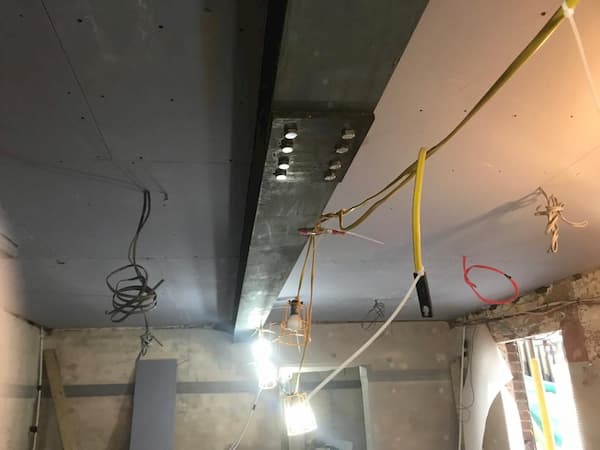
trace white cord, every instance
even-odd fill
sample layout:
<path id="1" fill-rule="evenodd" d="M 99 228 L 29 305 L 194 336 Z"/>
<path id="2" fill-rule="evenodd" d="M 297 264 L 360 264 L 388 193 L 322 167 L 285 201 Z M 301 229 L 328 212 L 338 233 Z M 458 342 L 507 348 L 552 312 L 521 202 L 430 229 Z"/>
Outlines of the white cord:
<path id="1" fill-rule="evenodd" d="M 546 198 L 546 205 L 539 205 L 536 209 L 535 216 L 547 216 L 547 222 L 544 234 L 551 235 L 551 244 L 548 250 L 551 253 L 557 253 L 558 249 L 559 227 L 559 219 L 576 228 L 583 228 L 588 225 L 588 221 L 575 222 L 568 220 L 563 214 L 566 204 L 560 201 L 553 195 L 548 196 L 544 190 L 539 186 L 538 191 Z"/>
<path id="2" fill-rule="evenodd" d="M 415 288 L 418 281 L 422 275 L 418 274 L 414 279 L 406 294 L 399 304 L 390 316 L 376 332 L 357 350 L 336 369 L 328 376 L 311 392 L 307 395 L 307 400 L 309 400 L 321 390 L 333 379 L 353 361 L 365 351 L 385 330 L 389 326 L 404 307 Z"/>
<path id="3" fill-rule="evenodd" d="M 39 329 L 40 333 L 39 338 L 39 348 L 38 371 L 37 384 L 36 388 L 37 390 L 35 412 L 35 419 L 33 431 L 32 450 L 36 450 L 37 448 L 39 431 L 40 416 L 41 402 L 41 396 L 42 392 L 41 390 L 43 379 L 43 362 L 44 340 L 44 330 L 40 325 Z"/>
<path id="4" fill-rule="evenodd" d="M 259 398 L 262 392 L 262 389 L 259 389 L 256 396 L 249 413 L 245 424 L 238 438 L 229 448 L 229 450 L 236 450 L 239 446 L 249 426 L 252 417 L 256 409 Z"/>
<path id="5" fill-rule="evenodd" d="M 461 450 L 462 446 L 462 442 L 463 422 L 462 418 L 463 402 L 463 387 L 464 379 L 463 381 L 464 363 L 466 332 L 466 328 L 467 327 L 463 326 L 462 334 L 461 347 L 460 351 L 461 351 L 460 375 L 459 394 L 459 401 L 458 416 L 459 420 L 458 441 L 458 450 Z"/>
<path id="6" fill-rule="evenodd" d="M 571 27 L 577 46 L 584 69 L 588 83 L 590 87 L 598 112 L 600 112 L 600 96 L 594 82 L 591 70 L 586 55 L 578 28 L 574 16 L 574 9 L 568 7 L 565 1 L 562 5 L 565 18 L 567 19 Z"/>

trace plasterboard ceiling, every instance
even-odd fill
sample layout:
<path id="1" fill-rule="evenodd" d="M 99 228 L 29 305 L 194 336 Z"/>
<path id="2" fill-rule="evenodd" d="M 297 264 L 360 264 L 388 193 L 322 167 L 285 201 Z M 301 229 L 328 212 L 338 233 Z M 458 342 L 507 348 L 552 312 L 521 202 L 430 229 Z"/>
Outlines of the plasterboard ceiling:
<path id="1" fill-rule="evenodd" d="M 4 239 L 2 244 L 18 257 L 0 259 L 0 270 L 9 272 L 20 295 L 3 300 L 7 307 L 29 319 L 51 327 L 111 326 L 105 311 L 110 308 L 110 296 L 103 277 L 126 262 L 127 248 L 140 214 L 142 199 L 139 185 L 151 190 L 153 199 L 153 212 L 139 242 L 139 261 L 147 267 L 153 283 L 163 278 L 167 281 L 159 289 L 159 308 L 148 317 L 153 325 L 185 325 L 230 321 L 233 307 L 254 119 L 262 43 L 261 2 L 247 2 L 249 12 L 237 22 L 235 1 L 187 1 L 174 4 L 157 1 L 110 1 L 6 0 L 0 8 L 2 35 L 0 42 L 0 180 L 3 234 L 19 245 L 16 249 Z M 242 62 L 235 60 L 236 41 L 243 41 L 247 49 Z M 234 65 L 245 75 L 241 83 L 234 82 Z M 139 326 L 139 316 L 123 324 Z M 236 146 L 231 144 L 235 126 Z"/>
<path id="2" fill-rule="evenodd" d="M 569 26 L 565 21 L 544 46 L 447 146 L 427 162 L 422 214 L 424 258 L 433 297 L 435 318 L 453 318 L 483 307 L 463 281 L 461 257 L 467 255 L 471 263 L 495 265 L 514 277 L 525 292 L 560 278 L 598 266 L 600 250 L 600 180 L 597 175 L 600 164 L 600 113 L 596 111 Z M 382 187 L 416 158 L 418 148 L 434 144 L 454 127 L 561 4 L 555 1 L 507 2 L 482 2 L 431 0 L 376 110 L 374 124 L 341 185 L 336 190 L 326 210 L 348 207 Z M 356 231 L 386 242 L 381 246 L 349 237 L 320 237 L 318 244 L 315 315 L 316 320 L 362 320 L 375 299 L 382 300 L 390 312 L 412 281 L 412 253 L 410 227 L 412 185 L 408 185 Z M 566 215 L 573 220 L 589 219 L 589 227 L 580 230 L 561 224 L 558 254 L 547 254 L 549 239 L 544 233 L 545 219 L 532 214 L 543 199 L 532 195 L 539 185 L 566 203 Z M 582 0 L 575 16 L 599 87 L 600 83 L 600 2 Z M 502 277 L 485 273 L 471 275 L 484 295 L 501 299 L 511 294 L 510 284 Z M 295 294 L 300 266 L 299 262 L 280 293 L 279 306 Z M 399 317 L 406 320 L 420 318 L 416 298 Z"/>

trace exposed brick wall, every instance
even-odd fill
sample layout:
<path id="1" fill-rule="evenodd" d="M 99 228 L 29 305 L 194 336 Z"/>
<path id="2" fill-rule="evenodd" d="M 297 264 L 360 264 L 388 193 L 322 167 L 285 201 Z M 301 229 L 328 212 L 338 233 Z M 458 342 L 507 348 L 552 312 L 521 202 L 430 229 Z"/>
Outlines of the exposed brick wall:
<path id="1" fill-rule="evenodd" d="M 506 357 L 509 363 L 513 379 L 508 385 L 508 389 L 514 397 L 519 411 L 523 433 L 523 438 L 526 450 L 535 450 L 535 440 L 533 432 L 533 426 L 530 415 L 522 367 L 520 360 L 517 343 L 510 342 L 504 345 Z"/>

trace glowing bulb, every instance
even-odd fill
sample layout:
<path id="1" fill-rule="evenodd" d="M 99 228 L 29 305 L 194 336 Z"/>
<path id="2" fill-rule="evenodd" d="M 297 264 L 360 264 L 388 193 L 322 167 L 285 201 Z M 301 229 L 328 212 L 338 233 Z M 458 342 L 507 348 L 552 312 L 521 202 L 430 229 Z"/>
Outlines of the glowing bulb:
<path id="1" fill-rule="evenodd" d="M 295 436 L 307 433 L 317 429 L 317 425 L 315 416 L 310 404 L 306 398 L 305 394 L 294 394 L 284 398 L 284 413 L 287 431 L 288 436 Z"/>
<path id="2" fill-rule="evenodd" d="M 281 145 L 281 150 L 284 154 L 288 154 L 294 152 L 293 141 L 285 139 L 284 139 Z"/>
<path id="3" fill-rule="evenodd" d="M 299 314 L 292 314 L 288 317 L 287 322 L 287 328 L 292 331 L 298 331 L 302 329 L 303 327 L 303 321 Z"/>
<path id="4" fill-rule="evenodd" d="M 286 170 L 290 168 L 290 161 L 289 157 L 285 156 L 281 156 L 278 160 L 278 168 L 281 169 Z"/>
<path id="5" fill-rule="evenodd" d="M 277 386 L 278 378 L 278 371 L 276 367 L 272 362 L 268 360 L 261 360 L 256 363 L 256 367 L 258 379 L 258 384 L 260 389 L 266 390 L 271 389 Z"/>
<path id="6" fill-rule="evenodd" d="M 267 339 L 261 335 L 252 343 L 252 353 L 255 360 L 258 361 L 268 360 L 272 353 L 272 343 Z"/>
<path id="7" fill-rule="evenodd" d="M 281 181 L 283 181 L 287 179 L 287 170 L 281 169 L 277 169 L 274 174 L 275 174 L 275 176 L 276 180 Z"/>

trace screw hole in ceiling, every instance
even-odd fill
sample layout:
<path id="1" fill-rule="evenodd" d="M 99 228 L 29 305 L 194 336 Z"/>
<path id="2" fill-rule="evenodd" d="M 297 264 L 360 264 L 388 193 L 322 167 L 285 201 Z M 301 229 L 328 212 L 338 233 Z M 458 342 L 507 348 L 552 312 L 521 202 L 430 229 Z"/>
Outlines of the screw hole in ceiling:
<path id="1" fill-rule="evenodd" d="M 20 18 L 24 18 L 24 14 L 20 13 L 19 16 Z"/>
<path id="2" fill-rule="evenodd" d="M 83 19 L 79 18 L 77 20 L 78 23 L 82 23 L 83 21 Z"/>
<path id="3" fill-rule="evenodd" d="M 105 95 L 103 94 L 100 95 L 101 98 L 105 98 Z"/>
<path id="4" fill-rule="evenodd" d="M 66 91 L 67 95 L 71 95 L 71 91 L 67 91 L 67 93 Z"/>
<path id="5" fill-rule="evenodd" d="M 513 118 L 517 118 L 517 114 L 513 114 L 512 118 L 513 116 Z"/>
<path id="6" fill-rule="evenodd" d="M 143 160 L 144 159 L 143 156 L 138 156 L 139 161 L 140 160 Z"/>
<path id="7" fill-rule="evenodd" d="M 163 29 L 165 27 L 161 24 L 159 25 L 158 26 L 159 29 Z"/>
<path id="8" fill-rule="evenodd" d="M 572 119 L 574 118 L 574 115 L 572 115 L 568 116 Z"/>
<path id="9" fill-rule="evenodd" d="M 541 16 L 545 16 L 546 15 L 546 11 L 542 11 L 540 14 Z"/>
<path id="10" fill-rule="evenodd" d="M 423 109 L 421 108 L 420 107 L 419 112 L 423 112 Z"/>
<path id="11" fill-rule="evenodd" d="M 207 7 L 205 7 L 204 10 L 204 12 L 208 13 L 212 13 L 212 9 Z"/>
<path id="12" fill-rule="evenodd" d="M 174 102 L 174 98 L 170 98 L 170 102 Z"/>
<path id="13" fill-rule="evenodd" d="M 81 120 L 85 120 L 85 116 L 81 116 L 80 118 Z"/>

